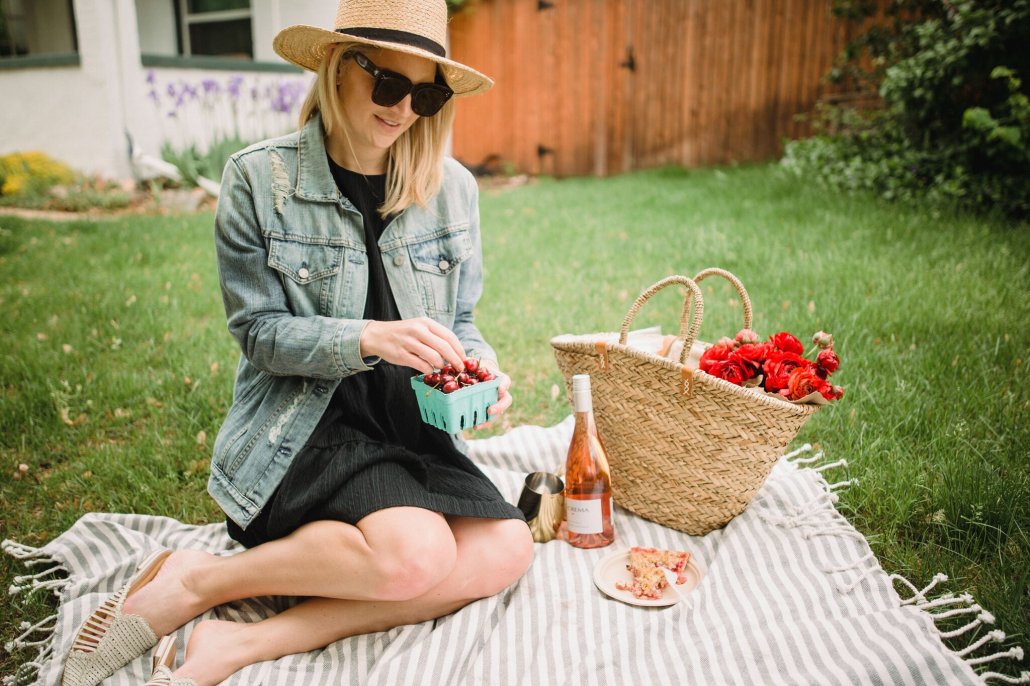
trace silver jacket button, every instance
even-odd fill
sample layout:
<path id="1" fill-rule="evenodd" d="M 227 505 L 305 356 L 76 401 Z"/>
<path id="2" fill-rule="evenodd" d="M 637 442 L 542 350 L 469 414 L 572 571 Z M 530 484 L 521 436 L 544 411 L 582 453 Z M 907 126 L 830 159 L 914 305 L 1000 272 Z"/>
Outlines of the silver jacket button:
<path id="1" fill-rule="evenodd" d="M 438 265 L 440 270 L 442 271 L 446 271 L 449 267 L 450 266 L 449 262 L 445 259 L 441 259 Z"/>
<path id="2" fill-rule="evenodd" d="M 302 279 L 306 279 L 308 278 L 310 273 L 308 269 L 303 267 L 298 270 L 298 276 Z"/>

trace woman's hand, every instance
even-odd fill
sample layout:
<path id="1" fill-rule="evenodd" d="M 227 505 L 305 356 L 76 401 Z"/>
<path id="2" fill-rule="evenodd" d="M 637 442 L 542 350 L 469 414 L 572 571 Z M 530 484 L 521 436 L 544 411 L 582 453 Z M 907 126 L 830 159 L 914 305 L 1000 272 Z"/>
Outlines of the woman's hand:
<path id="1" fill-rule="evenodd" d="M 465 357 L 463 346 L 451 330 L 427 316 L 418 318 L 394 321 L 370 321 L 362 331 L 360 338 L 360 350 L 362 357 L 377 356 L 391 363 L 413 368 L 422 373 L 429 373 L 449 363 L 457 368 L 461 368 Z"/>
<path id="2" fill-rule="evenodd" d="M 511 380 L 508 375 L 500 371 L 497 363 L 491 360 L 482 360 L 480 364 L 490 370 L 500 381 L 498 388 L 498 401 L 489 407 L 487 411 L 491 418 L 491 420 L 499 416 L 511 406 L 513 399 L 509 391 Z"/>

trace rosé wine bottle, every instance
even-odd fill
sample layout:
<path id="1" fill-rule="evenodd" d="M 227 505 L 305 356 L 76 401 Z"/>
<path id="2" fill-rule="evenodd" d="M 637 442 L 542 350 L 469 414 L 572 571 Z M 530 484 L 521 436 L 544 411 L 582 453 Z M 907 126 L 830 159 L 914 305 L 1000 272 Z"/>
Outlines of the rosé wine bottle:
<path id="1" fill-rule="evenodd" d="M 592 409 L 592 401 L 589 374 L 573 375 L 573 406 L 575 414 L 575 427 L 566 462 L 564 483 L 565 515 L 559 530 L 559 536 L 575 547 L 584 548 L 595 548 L 607 546 L 614 541 L 613 508 L 610 471 L 607 454 L 597 430 Z"/>

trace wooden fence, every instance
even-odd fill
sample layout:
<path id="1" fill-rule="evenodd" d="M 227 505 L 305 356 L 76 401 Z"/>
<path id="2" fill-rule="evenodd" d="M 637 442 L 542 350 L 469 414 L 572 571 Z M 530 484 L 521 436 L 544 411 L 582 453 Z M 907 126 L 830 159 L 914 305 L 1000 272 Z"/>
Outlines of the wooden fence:
<path id="1" fill-rule="evenodd" d="M 493 156 L 527 173 L 561 176 L 604 175 L 667 164 L 691 166 L 768 159 L 782 153 L 782 140 L 806 134 L 806 125 L 795 118 L 833 90 L 823 79 L 855 29 L 831 15 L 832 0 L 477 0 L 451 22 L 451 51 L 455 58 L 490 75 L 497 84 L 485 95 L 459 99 L 454 135 L 454 155 L 468 164 L 479 164 Z"/>

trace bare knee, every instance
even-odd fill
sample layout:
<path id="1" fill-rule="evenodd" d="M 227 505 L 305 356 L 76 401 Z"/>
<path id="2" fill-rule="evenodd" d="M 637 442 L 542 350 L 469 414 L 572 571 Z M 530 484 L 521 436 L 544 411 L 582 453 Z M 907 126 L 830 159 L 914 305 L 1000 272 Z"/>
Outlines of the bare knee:
<path id="1" fill-rule="evenodd" d="M 490 549 L 484 552 L 481 568 L 483 572 L 476 582 L 474 590 L 477 597 L 489 597 L 502 591 L 522 577 L 532 563 L 534 550 L 531 532 L 523 521 L 514 519 L 499 522 L 490 540 Z"/>
<path id="2" fill-rule="evenodd" d="M 412 531 L 403 536 L 398 536 L 389 548 L 380 547 L 375 553 L 374 567 L 377 581 L 371 593 L 378 599 L 389 601 L 403 601 L 419 597 L 441 583 L 453 570 L 456 560 L 456 545 L 453 537 L 445 527 L 445 531 Z"/>

